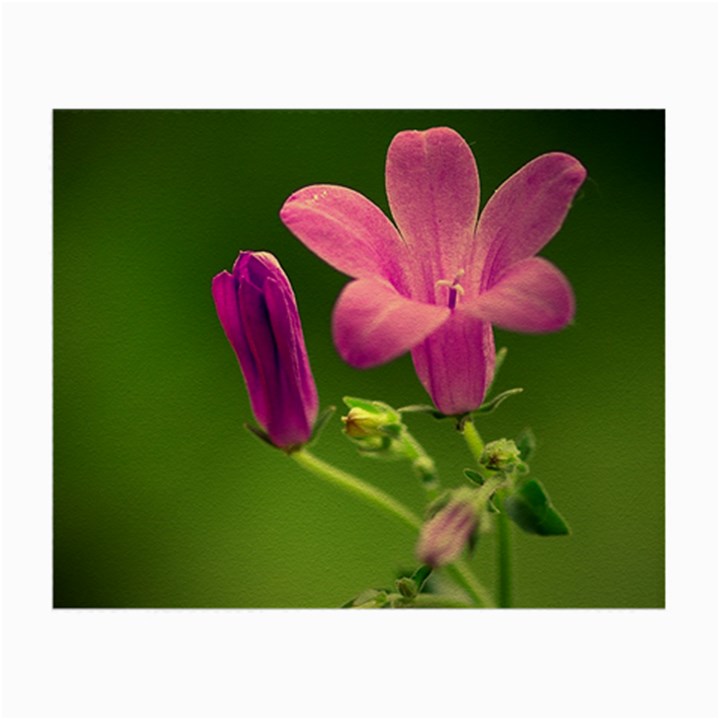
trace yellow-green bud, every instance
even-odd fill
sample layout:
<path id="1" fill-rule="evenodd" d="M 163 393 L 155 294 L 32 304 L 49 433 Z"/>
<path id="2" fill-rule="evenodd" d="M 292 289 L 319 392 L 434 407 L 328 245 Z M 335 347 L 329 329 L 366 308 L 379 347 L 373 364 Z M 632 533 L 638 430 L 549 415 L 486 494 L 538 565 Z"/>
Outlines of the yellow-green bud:
<path id="1" fill-rule="evenodd" d="M 379 428 L 388 423 L 387 414 L 382 412 L 374 413 L 359 407 L 354 407 L 349 410 L 347 415 L 342 417 L 341 419 L 345 426 L 345 431 L 348 436 L 355 438 L 366 438 L 381 435 Z"/>

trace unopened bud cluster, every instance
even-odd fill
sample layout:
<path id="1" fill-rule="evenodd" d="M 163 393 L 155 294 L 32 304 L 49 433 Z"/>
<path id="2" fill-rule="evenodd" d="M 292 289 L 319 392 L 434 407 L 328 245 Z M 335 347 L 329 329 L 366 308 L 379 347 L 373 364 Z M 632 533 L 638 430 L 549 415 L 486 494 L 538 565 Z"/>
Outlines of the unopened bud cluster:
<path id="1" fill-rule="evenodd" d="M 527 466 L 522 460 L 520 451 L 514 441 L 503 438 L 488 443 L 485 447 L 482 455 L 479 461 L 481 466 L 491 471 L 498 472 L 508 475 L 518 472 L 523 473 L 527 471 Z"/>

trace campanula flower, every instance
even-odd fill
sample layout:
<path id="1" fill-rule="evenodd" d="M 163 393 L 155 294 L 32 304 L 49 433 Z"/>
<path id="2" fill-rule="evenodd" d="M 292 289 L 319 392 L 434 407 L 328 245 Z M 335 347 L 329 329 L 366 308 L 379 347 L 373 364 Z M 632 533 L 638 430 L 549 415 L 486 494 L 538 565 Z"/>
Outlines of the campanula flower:
<path id="1" fill-rule="evenodd" d="M 313 185 L 291 194 L 281 210 L 281 220 L 308 248 L 338 270 L 354 278 L 342 291 L 333 313 L 333 337 L 341 357 L 355 367 L 364 368 L 382 364 L 410 350 L 418 377 L 440 411 L 449 415 L 471 411 L 481 404 L 494 373 L 495 355 L 492 325 L 519 332 L 544 333 L 562 329 L 574 316 L 574 296 L 568 280 L 551 262 L 535 256 L 560 229 L 574 196 L 587 174 L 581 164 L 571 156 L 557 151 L 536 158 L 516 172 L 490 198 L 479 217 L 480 189 L 477 167 L 469 146 L 457 132 L 448 128 L 435 128 L 425 131 L 404 131 L 395 136 L 389 148 L 386 165 L 386 190 L 395 225 L 371 201 L 349 188 L 330 185 Z"/>
<path id="2" fill-rule="evenodd" d="M 288 279 L 275 257 L 269 253 L 242 251 L 234 264 L 232 274 L 224 271 L 213 278 L 212 292 L 219 318 L 226 335 L 236 354 L 245 380 L 254 416 L 276 446 L 287 449 L 305 443 L 311 436 L 318 409 L 318 397 L 310 367 L 295 297 Z"/>

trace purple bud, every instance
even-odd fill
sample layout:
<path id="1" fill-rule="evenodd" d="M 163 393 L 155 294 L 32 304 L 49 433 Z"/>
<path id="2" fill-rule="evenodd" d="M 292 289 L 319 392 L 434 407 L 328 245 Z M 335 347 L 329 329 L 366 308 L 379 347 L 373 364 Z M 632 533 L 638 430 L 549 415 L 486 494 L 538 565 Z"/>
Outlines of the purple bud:
<path id="1" fill-rule="evenodd" d="M 307 442 L 311 435 L 318 411 L 318 397 L 310 367 L 295 297 L 287 277 L 275 257 L 269 253 L 242 251 L 234 264 L 232 274 L 224 271 L 213 278 L 212 292 L 219 318 L 226 335 L 236 354 L 245 380 L 253 412 L 257 421 L 265 430 L 273 443 L 280 448 L 287 448 Z"/>
<path id="2" fill-rule="evenodd" d="M 477 515 L 472 504 L 461 501 L 456 501 L 450 503 L 442 509 L 423 526 L 417 548 L 417 555 L 421 562 L 435 568 L 453 562 L 459 555 L 477 527 Z"/>

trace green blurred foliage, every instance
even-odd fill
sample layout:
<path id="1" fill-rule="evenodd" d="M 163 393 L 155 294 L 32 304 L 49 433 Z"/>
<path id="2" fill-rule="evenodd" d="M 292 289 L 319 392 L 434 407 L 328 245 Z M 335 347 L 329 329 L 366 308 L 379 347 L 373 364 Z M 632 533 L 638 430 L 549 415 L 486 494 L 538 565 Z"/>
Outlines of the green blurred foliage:
<path id="1" fill-rule="evenodd" d="M 575 324 L 557 335 L 533 336 L 496 332 L 497 343 L 510 349 L 495 391 L 520 386 L 526 390 L 478 422 L 484 438 L 513 437 L 530 425 L 539 439 L 532 468 L 574 530 L 570 537 L 540 538 L 515 531 L 516 603 L 524 607 L 662 607 L 664 603 L 664 113 L 654 111 L 56 111 L 54 121 L 54 599 L 55 607 L 337 607 L 366 588 L 388 586 L 399 570 L 415 567 L 412 532 L 322 483 L 247 434 L 241 426 L 251 415 L 239 368 L 217 320 L 210 294 L 211 277 L 231 264 L 240 249 L 269 250 L 279 258 L 295 287 L 322 404 L 340 405 L 343 394 L 381 399 L 396 407 L 428 401 L 407 357 L 362 373 L 345 365 L 334 351 L 330 331 L 330 310 L 346 279 L 309 252 L 282 225 L 277 214 L 286 196 L 304 185 L 323 182 L 351 186 L 385 209 L 384 156 L 392 136 L 402 129 L 450 125 L 468 140 L 479 164 L 484 201 L 507 176 L 539 154 L 558 149 L 578 156 L 590 173 L 561 231 L 542 253 L 564 270 L 575 288 L 578 309 Z M 342 435 L 338 413 L 315 448 L 318 455 L 368 479 L 420 512 L 425 493 L 407 465 L 363 460 Z M 461 484 L 470 457 L 451 425 L 420 414 L 407 417 L 410 429 L 436 458 L 441 476 L 449 486 Z M 494 580 L 494 540 L 483 537 L 473 556 L 473 566 L 489 585 Z"/>

